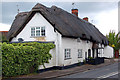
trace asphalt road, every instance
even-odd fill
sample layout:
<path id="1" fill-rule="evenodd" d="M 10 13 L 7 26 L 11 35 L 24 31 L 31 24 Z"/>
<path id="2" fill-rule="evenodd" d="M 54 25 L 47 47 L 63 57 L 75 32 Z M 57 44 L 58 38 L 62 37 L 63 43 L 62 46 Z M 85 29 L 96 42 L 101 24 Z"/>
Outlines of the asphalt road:
<path id="1" fill-rule="evenodd" d="M 83 72 L 78 73 L 70 75 L 59 77 L 62 78 L 97 78 L 101 79 L 110 78 L 114 78 L 118 79 L 119 78 L 118 74 L 120 74 L 120 62 L 119 63 L 115 63 L 110 65 L 99 68 L 94 69 Z M 119 70 L 118 68 L 119 67 Z M 118 66 L 118 65 L 119 65 L 119 66 Z"/>

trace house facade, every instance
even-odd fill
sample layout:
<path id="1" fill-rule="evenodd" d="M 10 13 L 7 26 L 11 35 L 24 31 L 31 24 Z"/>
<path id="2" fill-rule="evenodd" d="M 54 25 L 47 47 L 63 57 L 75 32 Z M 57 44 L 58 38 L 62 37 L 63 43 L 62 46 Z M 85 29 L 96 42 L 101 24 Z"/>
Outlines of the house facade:
<path id="1" fill-rule="evenodd" d="M 8 31 L 0 31 L 0 42 L 8 41 L 7 40 L 7 35 Z"/>
<path id="2" fill-rule="evenodd" d="M 50 52 L 52 55 L 52 59 L 48 61 L 51 63 L 47 63 L 45 64 L 46 68 L 52 67 L 55 66 L 65 66 L 73 64 L 80 62 L 83 62 L 86 58 L 91 57 L 95 58 L 98 57 L 104 57 L 104 52 L 106 45 L 107 47 L 108 42 L 105 36 L 93 25 L 87 21 L 84 20 L 77 17 L 75 13 L 75 15 L 67 12 L 55 6 L 53 6 L 50 8 L 46 7 L 43 5 L 38 3 L 33 7 L 31 11 L 27 12 L 23 12 L 18 14 L 15 18 L 11 27 L 8 33 L 8 38 L 10 42 L 19 42 L 20 38 L 21 40 L 22 38 L 23 42 L 31 41 L 50 42 L 55 42 L 53 43 L 57 46 L 55 48 L 50 51 Z M 43 66 L 40 66 L 39 69 L 43 69 Z"/>

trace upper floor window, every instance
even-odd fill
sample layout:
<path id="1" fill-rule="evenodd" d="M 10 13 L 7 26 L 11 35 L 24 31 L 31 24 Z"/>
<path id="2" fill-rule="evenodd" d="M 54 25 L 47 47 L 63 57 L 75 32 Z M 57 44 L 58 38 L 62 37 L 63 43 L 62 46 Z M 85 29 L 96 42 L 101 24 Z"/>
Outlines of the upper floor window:
<path id="1" fill-rule="evenodd" d="M 40 27 L 36 27 L 36 36 L 40 36 Z"/>
<path id="2" fill-rule="evenodd" d="M 41 36 L 45 36 L 45 27 L 41 27 Z"/>
<path id="3" fill-rule="evenodd" d="M 31 36 L 35 36 L 35 28 L 33 28 L 35 27 L 31 28 Z"/>
<path id="4" fill-rule="evenodd" d="M 35 37 L 41 36 L 45 36 L 45 27 L 32 27 L 31 30 L 31 36 L 33 37 L 37 36 Z"/>

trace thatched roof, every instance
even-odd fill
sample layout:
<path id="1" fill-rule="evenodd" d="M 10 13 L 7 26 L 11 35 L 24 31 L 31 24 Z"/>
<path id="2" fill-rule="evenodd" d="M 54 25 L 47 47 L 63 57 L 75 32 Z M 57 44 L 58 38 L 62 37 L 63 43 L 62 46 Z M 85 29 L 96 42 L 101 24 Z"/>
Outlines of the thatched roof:
<path id="1" fill-rule="evenodd" d="M 23 12 L 18 14 L 13 22 L 13 23 L 10 30 L 9 29 L 8 35 L 8 39 L 10 40 L 14 37 L 15 37 L 22 31 L 25 26 L 30 20 L 34 15 L 37 11 L 38 12 L 52 25 L 55 29 L 56 30 L 60 33 L 61 33 L 63 37 L 78 38 L 90 40 L 96 42 L 98 42 L 106 44 L 108 43 L 107 39 L 95 26 L 88 22 L 83 20 L 72 14 L 67 12 L 62 9 L 55 6 L 53 6 L 50 8 L 47 7 L 41 4 L 37 3 L 32 9 L 30 12 Z"/>

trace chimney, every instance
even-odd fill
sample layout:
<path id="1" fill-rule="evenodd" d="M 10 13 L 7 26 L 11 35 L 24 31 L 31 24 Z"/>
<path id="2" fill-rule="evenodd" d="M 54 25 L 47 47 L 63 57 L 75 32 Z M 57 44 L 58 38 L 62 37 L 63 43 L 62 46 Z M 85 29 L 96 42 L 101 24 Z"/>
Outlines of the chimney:
<path id="1" fill-rule="evenodd" d="M 77 17 L 78 15 L 78 9 L 72 9 L 72 14 L 76 15 Z"/>
<path id="2" fill-rule="evenodd" d="M 88 17 L 84 17 L 83 20 L 88 21 Z"/>

